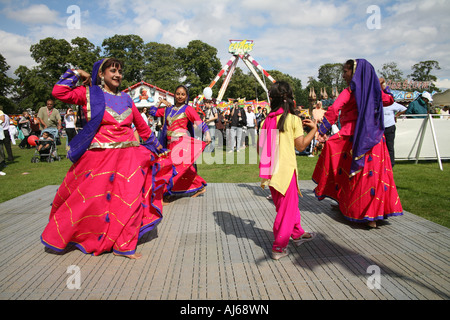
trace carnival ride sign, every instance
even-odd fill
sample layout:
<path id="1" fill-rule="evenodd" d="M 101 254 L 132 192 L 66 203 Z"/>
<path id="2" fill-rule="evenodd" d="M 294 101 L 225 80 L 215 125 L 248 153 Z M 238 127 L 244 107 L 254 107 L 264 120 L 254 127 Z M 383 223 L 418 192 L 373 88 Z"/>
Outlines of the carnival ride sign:
<path id="1" fill-rule="evenodd" d="M 222 76 L 226 75 L 223 83 L 221 87 L 217 96 L 217 100 L 221 101 L 224 95 L 226 89 L 235 71 L 238 61 L 242 60 L 246 65 L 266 92 L 268 95 L 268 90 L 265 84 L 265 76 L 273 83 L 275 83 L 275 79 L 265 70 L 262 67 L 249 53 L 253 50 L 254 45 L 253 40 L 230 40 L 229 51 L 232 55 L 228 62 L 226 63 L 211 83 L 210 82 L 209 88 L 212 88 L 218 81 Z M 261 79 L 257 72 L 258 69 L 262 74 L 263 79 Z"/>
<path id="2" fill-rule="evenodd" d="M 390 87 L 391 90 L 399 90 L 424 89 L 428 89 L 431 85 L 431 81 L 410 81 L 406 80 L 395 82 L 397 81 L 388 80 L 386 84 Z"/>
<path id="3" fill-rule="evenodd" d="M 230 54 L 242 56 L 252 51 L 254 45 L 253 40 L 230 40 L 229 51 Z"/>

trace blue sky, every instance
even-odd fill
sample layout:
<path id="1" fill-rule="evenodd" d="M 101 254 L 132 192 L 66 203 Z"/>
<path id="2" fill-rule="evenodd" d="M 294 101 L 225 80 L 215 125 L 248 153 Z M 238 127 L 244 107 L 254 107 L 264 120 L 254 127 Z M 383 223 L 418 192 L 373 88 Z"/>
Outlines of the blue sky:
<path id="1" fill-rule="evenodd" d="M 365 0 L 337 1 L 284 0 L 142 0 L 52 1 L 0 0 L 0 51 L 11 67 L 10 74 L 20 65 L 32 66 L 34 62 L 30 56 L 29 47 L 45 37 L 70 40 L 78 36 L 85 37 L 99 46 L 105 38 L 118 34 L 138 34 L 145 42 L 154 41 L 170 44 L 175 47 L 184 47 L 192 40 L 199 39 L 217 48 L 220 61 L 225 64 L 231 56 L 227 51 L 230 39 L 245 39 L 254 40 L 255 45 L 251 55 L 267 70 L 276 69 L 301 79 L 305 87 L 309 76 L 316 77 L 318 68 L 325 63 L 341 63 L 350 58 L 364 58 L 370 61 L 378 71 L 385 62 L 396 62 L 406 78 L 411 72 L 411 66 L 421 61 L 437 60 L 442 68 L 433 72 L 439 79 L 437 86 L 443 88 L 450 88 L 450 4 L 448 0 L 374 1 Z M 67 23 L 74 11 L 66 12 L 73 5 L 80 9 L 79 28 L 69 29 Z M 241 62 L 238 67 L 247 70 Z"/>

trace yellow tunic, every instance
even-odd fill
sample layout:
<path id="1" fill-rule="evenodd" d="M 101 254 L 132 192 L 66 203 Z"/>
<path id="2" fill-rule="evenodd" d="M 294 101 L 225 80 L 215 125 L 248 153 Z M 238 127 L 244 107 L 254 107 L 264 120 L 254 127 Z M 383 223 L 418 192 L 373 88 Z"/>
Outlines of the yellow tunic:
<path id="1" fill-rule="evenodd" d="M 268 185 L 274 188 L 284 196 L 289 186 L 294 173 L 296 173 L 296 179 L 298 184 L 297 162 L 296 157 L 294 140 L 299 137 L 304 135 L 301 119 L 297 116 L 288 113 L 285 123 L 285 131 L 278 134 L 278 152 L 272 152 L 273 155 L 278 154 L 278 159 L 274 159 L 275 161 L 274 172 L 270 180 L 263 180 L 262 185 Z M 281 116 L 280 114 L 277 118 L 277 124 Z M 263 123 L 261 125 L 262 128 Z"/>

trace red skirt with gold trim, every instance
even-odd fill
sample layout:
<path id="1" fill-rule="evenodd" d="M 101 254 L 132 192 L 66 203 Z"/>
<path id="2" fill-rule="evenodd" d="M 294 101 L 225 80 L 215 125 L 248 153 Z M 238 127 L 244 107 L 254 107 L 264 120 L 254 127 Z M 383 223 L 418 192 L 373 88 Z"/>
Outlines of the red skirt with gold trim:
<path id="1" fill-rule="evenodd" d="M 69 244 L 75 244 L 81 251 L 95 255 L 112 251 L 120 254 L 129 255 L 134 254 L 138 240 L 143 234 L 153 229 L 162 218 L 162 201 L 164 186 L 168 183 L 172 173 L 172 165 L 168 157 L 157 157 L 143 146 L 118 149 L 96 149 L 88 150 L 77 162 L 72 165 L 57 192 L 53 202 L 48 224 L 42 233 L 41 240 L 44 245 L 59 252 L 64 250 Z"/>
<path id="2" fill-rule="evenodd" d="M 314 191 L 319 201 L 327 197 L 337 200 L 340 210 L 346 219 L 357 222 L 366 222 L 384 219 L 389 216 L 397 216 L 403 214 L 401 202 L 395 185 L 391 163 L 384 136 L 379 143 L 366 153 L 364 169 L 352 176 L 349 175 L 352 158 L 352 145 L 351 136 L 341 136 L 338 132 L 328 140 L 318 159 L 312 178 L 318 184 Z"/>
<path id="3" fill-rule="evenodd" d="M 173 175 L 171 181 L 167 186 L 166 193 L 172 195 L 192 193 L 201 189 L 207 185 L 206 181 L 198 174 L 195 162 L 201 154 L 206 146 L 206 143 L 200 140 L 187 136 L 182 136 L 177 140 L 169 143 L 168 148 L 171 150 L 170 155 L 173 165 Z"/>

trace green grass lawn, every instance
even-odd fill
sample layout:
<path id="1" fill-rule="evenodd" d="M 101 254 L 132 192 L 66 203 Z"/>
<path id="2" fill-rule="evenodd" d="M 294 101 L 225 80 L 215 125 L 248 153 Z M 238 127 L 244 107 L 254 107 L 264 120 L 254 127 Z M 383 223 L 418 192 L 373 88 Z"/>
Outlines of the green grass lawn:
<path id="1" fill-rule="evenodd" d="M 450 201 L 448 197 L 448 190 L 450 190 L 450 162 L 443 162 L 444 171 L 440 170 L 437 161 L 416 163 L 410 162 L 397 162 L 394 168 L 394 177 L 404 210 L 450 228 Z M 3 170 L 8 175 L 0 177 L 0 203 L 48 185 L 60 185 L 71 164 L 69 160 L 65 158 L 65 142 L 63 138 L 62 145 L 58 146 L 58 153 L 62 156 L 62 160 L 51 163 L 44 162 L 36 163 L 31 163 L 31 159 L 34 153 L 34 149 L 19 149 L 18 146 L 13 146 L 13 153 L 16 160 Z M 209 183 L 229 183 L 258 182 L 258 165 L 254 157 L 248 155 L 253 153 L 246 148 L 246 152 L 225 154 L 221 157 L 213 154 L 212 158 L 206 158 L 210 155 L 203 155 L 204 161 L 198 165 L 198 170 L 201 176 Z M 297 156 L 299 180 L 310 180 L 318 157 L 310 158 L 303 156 Z M 215 159 L 214 164 L 206 164 L 212 163 L 211 159 Z"/>

